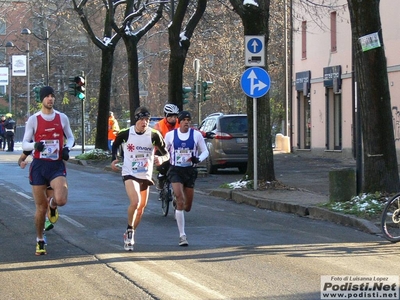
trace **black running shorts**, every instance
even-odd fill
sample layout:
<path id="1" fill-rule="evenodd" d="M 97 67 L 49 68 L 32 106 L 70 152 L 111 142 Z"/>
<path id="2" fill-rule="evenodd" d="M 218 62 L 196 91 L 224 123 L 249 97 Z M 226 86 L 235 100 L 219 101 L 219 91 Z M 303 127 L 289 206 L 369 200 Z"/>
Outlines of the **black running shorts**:
<path id="1" fill-rule="evenodd" d="M 190 188 L 194 188 L 195 182 L 197 178 L 198 172 L 197 168 L 191 167 L 183 167 L 171 166 L 168 172 L 168 178 L 171 183 L 175 183 L 177 182 L 181 183 L 186 187 Z"/>
<path id="2" fill-rule="evenodd" d="M 50 185 L 50 182 L 55 178 L 61 176 L 65 177 L 67 173 L 65 164 L 63 160 L 59 160 L 51 161 L 40 159 L 33 159 L 33 160 L 30 166 L 29 179 L 31 185 Z"/>

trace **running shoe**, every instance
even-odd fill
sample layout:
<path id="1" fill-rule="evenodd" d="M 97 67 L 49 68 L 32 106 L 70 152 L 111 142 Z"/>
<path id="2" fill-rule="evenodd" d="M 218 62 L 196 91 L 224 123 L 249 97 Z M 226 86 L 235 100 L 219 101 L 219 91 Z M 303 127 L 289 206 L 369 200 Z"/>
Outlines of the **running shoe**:
<path id="1" fill-rule="evenodd" d="M 179 246 L 188 246 L 188 242 L 186 236 L 187 235 L 183 235 L 182 237 L 181 235 L 179 242 Z"/>
<path id="2" fill-rule="evenodd" d="M 54 225 L 47 219 L 46 218 L 44 230 L 47 231 L 52 230 L 50 229 L 54 228 Z"/>
<path id="3" fill-rule="evenodd" d="M 47 216 L 50 222 L 54 224 L 55 223 L 57 222 L 59 216 L 57 207 L 53 208 L 50 206 L 51 200 L 54 198 L 49 198 L 48 205 L 48 207 Z"/>
<path id="4" fill-rule="evenodd" d="M 47 254 L 45 246 L 45 241 L 43 240 L 39 240 L 41 241 L 37 241 L 36 250 L 35 254 L 36 256 L 45 255 Z"/>
<path id="5" fill-rule="evenodd" d="M 124 249 L 127 251 L 133 251 L 134 249 L 134 233 L 132 229 L 128 229 L 124 234 Z"/>

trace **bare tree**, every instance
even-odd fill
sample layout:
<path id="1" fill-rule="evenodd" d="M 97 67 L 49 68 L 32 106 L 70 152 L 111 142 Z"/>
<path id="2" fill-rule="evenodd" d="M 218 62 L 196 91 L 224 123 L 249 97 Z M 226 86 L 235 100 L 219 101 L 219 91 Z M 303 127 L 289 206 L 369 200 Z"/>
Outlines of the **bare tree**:
<path id="1" fill-rule="evenodd" d="M 92 42 L 95 45 L 101 50 L 101 63 L 100 82 L 98 102 L 98 108 L 95 145 L 96 148 L 106 150 L 108 149 L 108 140 L 107 136 L 108 130 L 108 119 L 110 108 L 110 98 L 113 66 L 115 49 L 121 36 L 112 31 L 111 19 L 110 15 L 114 11 L 108 7 L 110 6 L 105 5 L 106 15 L 105 13 L 104 20 L 103 37 L 98 37 L 93 30 L 84 9 L 88 1 L 84 0 L 77 3 L 77 1 L 73 0 L 74 9 L 78 14 L 82 23 Z"/>
<path id="2" fill-rule="evenodd" d="M 172 18 L 172 22 L 168 28 L 169 35 L 170 57 L 169 64 L 168 91 L 169 101 L 176 104 L 182 111 L 183 104 L 182 97 L 183 70 L 187 54 L 190 44 L 190 40 L 196 27 L 200 20 L 207 6 L 207 0 L 198 0 L 196 10 L 189 19 L 183 31 L 182 28 L 182 24 L 183 24 L 190 0 L 179 0 L 177 8 Z"/>
<path id="3" fill-rule="evenodd" d="M 362 191 L 367 192 L 385 191 L 388 192 L 397 192 L 400 187 L 397 160 L 393 127 L 389 86 L 388 82 L 387 65 L 385 54 L 379 8 L 380 1 L 374 0 L 356 1 L 348 0 L 349 9 L 351 22 L 355 72 L 360 102 L 361 120 L 362 125 L 363 155 L 364 165 L 363 174 L 364 179 Z M 360 42 L 360 38 L 373 33 L 378 33 L 381 46 L 367 51 L 363 51 Z"/>
<path id="4" fill-rule="evenodd" d="M 155 2 L 136 0 L 129 0 L 120 2 L 112 0 L 108 0 L 108 4 L 110 11 L 109 17 L 114 30 L 122 37 L 126 47 L 128 62 L 128 81 L 129 99 L 130 117 L 131 123 L 133 123 L 135 109 L 140 106 L 139 91 L 138 57 L 138 43 L 143 36 L 161 19 L 165 1 L 159 2 L 160 3 Z M 153 12 L 147 10 L 157 4 L 157 11 Z M 126 7 L 119 15 L 117 10 L 119 6 Z M 119 19 L 120 14 L 123 16 Z M 141 28 L 141 24 L 145 24 Z"/>

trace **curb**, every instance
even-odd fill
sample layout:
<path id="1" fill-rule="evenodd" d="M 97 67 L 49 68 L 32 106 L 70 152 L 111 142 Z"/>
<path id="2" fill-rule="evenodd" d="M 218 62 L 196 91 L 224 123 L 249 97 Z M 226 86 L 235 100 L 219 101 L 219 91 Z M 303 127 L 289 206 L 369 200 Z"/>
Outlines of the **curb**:
<path id="1" fill-rule="evenodd" d="M 377 235 L 381 233 L 380 229 L 375 224 L 370 221 L 362 219 L 349 215 L 342 214 L 312 205 L 303 205 L 283 202 L 253 197 L 245 193 L 227 189 L 223 189 L 219 189 L 211 190 L 209 195 L 225 199 L 234 201 L 239 204 L 245 204 L 257 207 L 258 208 L 287 213 L 295 214 L 301 217 L 308 217 L 314 219 L 322 220 L 331 222 L 345 226 L 355 228 L 358 230 L 371 234 Z"/>

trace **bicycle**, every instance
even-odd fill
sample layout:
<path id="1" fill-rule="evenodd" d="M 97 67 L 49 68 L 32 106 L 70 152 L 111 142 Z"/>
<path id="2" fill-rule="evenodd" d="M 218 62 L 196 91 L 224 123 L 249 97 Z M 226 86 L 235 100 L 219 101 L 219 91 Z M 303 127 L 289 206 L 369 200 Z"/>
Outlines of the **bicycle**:
<path id="1" fill-rule="evenodd" d="M 381 222 L 381 230 L 385 238 L 391 242 L 395 243 L 400 241 L 400 193 L 398 193 L 389 200 L 386 205 L 382 213 Z"/>
<path id="2" fill-rule="evenodd" d="M 172 186 L 169 180 L 167 178 L 164 182 L 162 190 L 160 190 L 160 196 L 162 208 L 163 215 L 166 216 L 168 215 L 169 209 L 169 204 L 172 200 L 173 202 L 174 196 Z"/>

